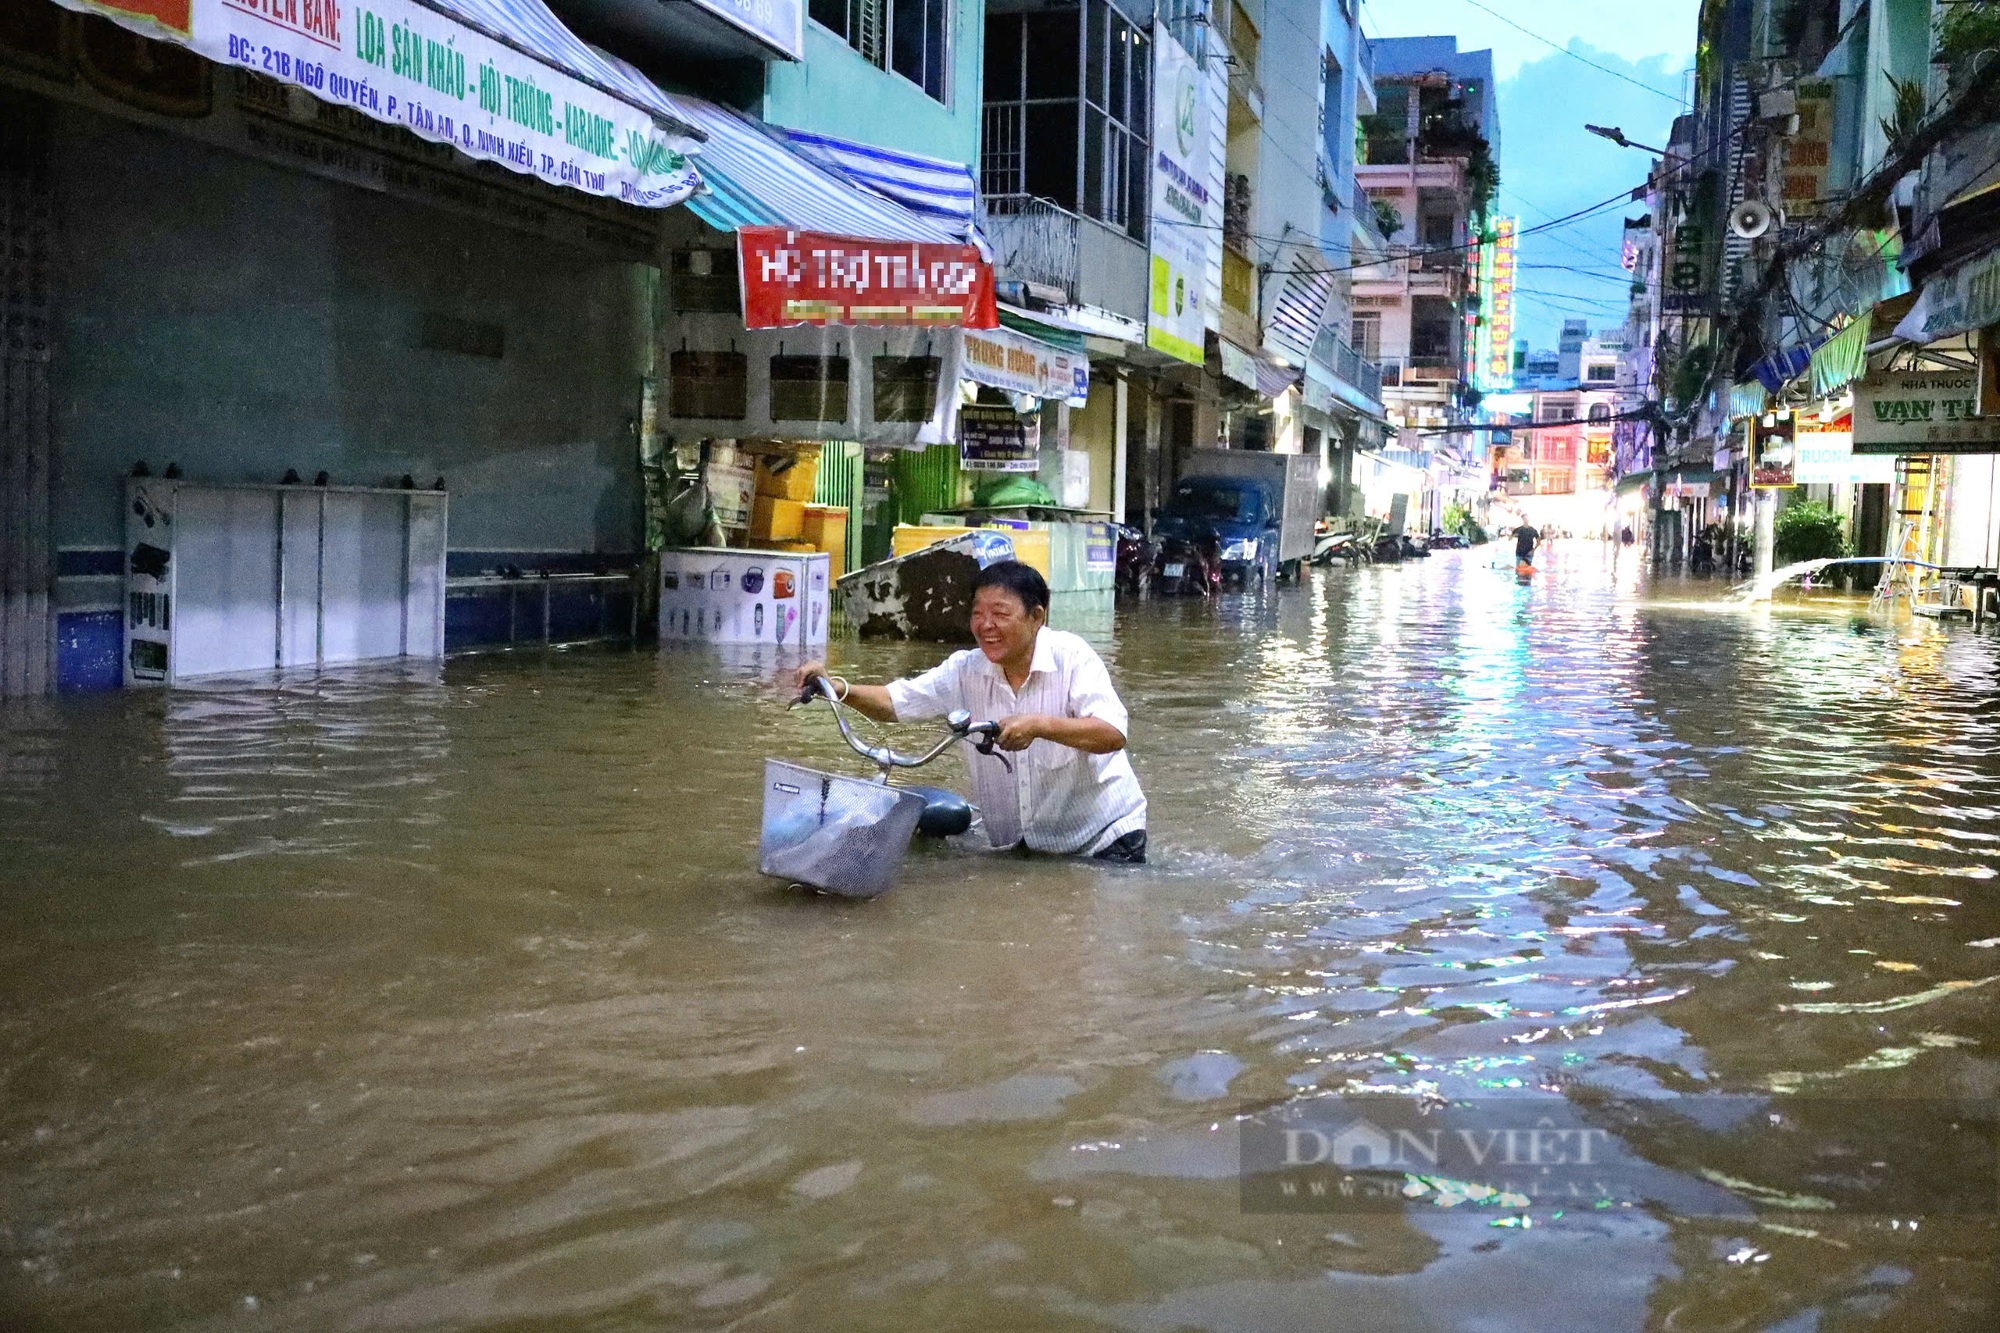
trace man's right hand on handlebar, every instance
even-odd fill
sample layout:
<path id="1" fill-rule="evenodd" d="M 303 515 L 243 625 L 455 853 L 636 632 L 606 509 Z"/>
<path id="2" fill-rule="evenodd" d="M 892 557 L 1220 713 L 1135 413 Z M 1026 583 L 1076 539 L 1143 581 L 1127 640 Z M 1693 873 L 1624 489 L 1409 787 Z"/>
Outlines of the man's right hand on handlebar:
<path id="1" fill-rule="evenodd" d="M 834 697 L 841 703 L 876 721 L 892 722 L 897 719 L 887 687 L 851 683 L 846 678 L 828 673 L 824 663 L 816 660 L 801 665 L 795 673 L 795 683 L 801 703 L 818 696 L 811 691 L 815 681 L 824 678 L 830 683 Z"/>

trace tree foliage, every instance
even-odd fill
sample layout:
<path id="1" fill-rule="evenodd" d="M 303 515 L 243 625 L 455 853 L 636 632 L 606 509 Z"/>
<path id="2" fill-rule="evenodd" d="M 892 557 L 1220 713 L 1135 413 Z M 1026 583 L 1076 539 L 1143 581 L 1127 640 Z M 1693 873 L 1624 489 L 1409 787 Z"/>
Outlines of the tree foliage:
<path id="1" fill-rule="evenodd" d="M 1787 506 L 1776 515 L 1774 521 L 1773 555 L 1776 560 L 1784 564 L 1824 558 L 1838 558 L 1849 554 L 1840 516 L 1827 506 L 1817 502 L 1800 502 Z"/>
<path id="2" fill-rule="evenodd" d="M 1488 540 L 1488 535 L 1469 508 L 1461 502 L 1455 500 L 1445 507 L 1441 519 L 1442 530 L 1462 535 L 1473 545 L 1480 545 Z"/>

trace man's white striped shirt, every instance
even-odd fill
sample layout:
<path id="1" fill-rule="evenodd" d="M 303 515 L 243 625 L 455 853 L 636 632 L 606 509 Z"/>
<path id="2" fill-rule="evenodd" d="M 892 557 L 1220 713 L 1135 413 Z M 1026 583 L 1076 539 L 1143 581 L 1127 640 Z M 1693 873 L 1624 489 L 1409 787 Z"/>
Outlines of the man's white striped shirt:
<path id="1" fill-rule="evenodd" d="M 991 844 L 1002 849 L 1023 842 L 1033 850 L 1064 854 L 1094 854 L 1127 833 L 1146 828 L 1146 802 L 1125 751 L 1096 755 L 1040 738 L 1023 750 L 1009 753 L 1013 774 L 996 757 L 981 755 L 968 744 L 963 751 L 979 809 Z M 1129 735 L 1128 715 L 1098 654 L 1076 634 L 1045 628 L 1039 630 L 1028 677 L 1018 692 L 1009 685 L 1002 669 L 977 649 L 960 651 L 922 676 L 891 682 L 887 687 L 898 721 L 939 717 L 959 707 L 971 711 L 974 721 L 999 720 L 1025 713 L 1100 719 Z"/>

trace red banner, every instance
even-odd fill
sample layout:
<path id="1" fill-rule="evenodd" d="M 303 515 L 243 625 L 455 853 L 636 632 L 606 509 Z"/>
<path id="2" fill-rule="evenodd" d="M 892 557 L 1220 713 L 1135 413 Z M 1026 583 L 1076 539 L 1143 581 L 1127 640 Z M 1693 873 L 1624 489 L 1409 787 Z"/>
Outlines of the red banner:
<path id="1" fill-rule="evenodd" d="M 783 227 L 739 227 L 739 270 L 746 328 L 755 329 L 802 325 L 919 325 L 990 329 L 998 326 L 994 271 L 972 245 L 883 241 L 791 230 Z"/>

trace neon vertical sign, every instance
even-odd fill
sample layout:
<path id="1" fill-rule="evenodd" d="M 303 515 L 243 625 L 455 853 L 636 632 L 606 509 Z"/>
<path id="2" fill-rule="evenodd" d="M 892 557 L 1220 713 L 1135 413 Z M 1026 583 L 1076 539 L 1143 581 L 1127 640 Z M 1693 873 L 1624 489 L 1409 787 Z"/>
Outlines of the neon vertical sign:
<path id="1" fill-rule="evenodd" d="M 1506 216 L 1498 219 L 1490 239 L 1482 247 L 1481 303 L 1485 338 L 1481 341 L 1484 358 L 1477 381 L 1482 392 L 1509 391 L 1513 386 L 1513 340 L 1517 242 L 1517 220 Z"/>

